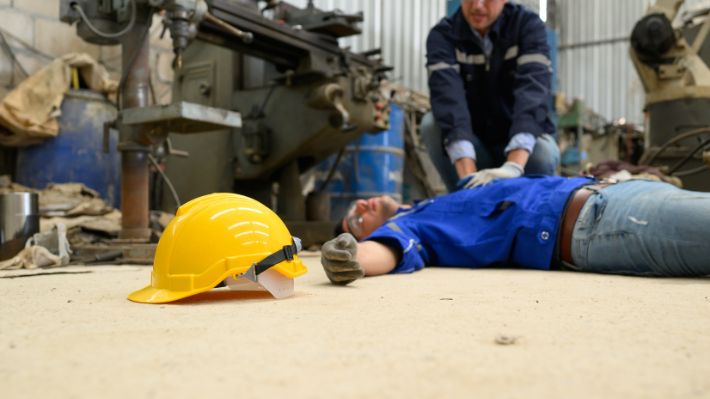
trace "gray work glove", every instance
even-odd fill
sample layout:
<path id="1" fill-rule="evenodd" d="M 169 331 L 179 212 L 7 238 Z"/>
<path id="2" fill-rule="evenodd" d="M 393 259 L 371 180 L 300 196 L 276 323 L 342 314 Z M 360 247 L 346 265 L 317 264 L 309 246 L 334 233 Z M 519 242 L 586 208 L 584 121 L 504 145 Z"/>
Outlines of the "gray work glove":
<path id="1" fill-rule="evenodd" d="M 522 176 L 524 172 L 524 168 L 514 162 L 507 161 L 501 168 L 485 169 L 478 172 L 463 186 L 468 189 L 489 184 L 491 182 L 498 179 L 505 179 L 516 178 Z"/>
<path id="2" fill-rule="evenodd" d="M 327 276 L 333 284 L 340 285 L 346 285 L 364 276 L 364 271 L 356 259 L 357 247 L 357 240 L 350 233 L 342 233 L 337 237 L 326 242 L 321 249 L 321 261 Z"/>

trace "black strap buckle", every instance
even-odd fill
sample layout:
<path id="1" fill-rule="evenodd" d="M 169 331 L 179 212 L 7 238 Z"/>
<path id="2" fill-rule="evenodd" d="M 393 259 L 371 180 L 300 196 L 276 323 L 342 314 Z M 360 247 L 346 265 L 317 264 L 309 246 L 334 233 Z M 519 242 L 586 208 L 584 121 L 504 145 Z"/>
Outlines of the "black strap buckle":
<path id="1" fill-rule="evenodd" d="M 294 254 L 295 256 L 296 249 L 294 245 L 283 246 L 283 251 L 285 259 L 290 261 L 294 259 Z"/>
<path id="2" fill-rule="evenodd" d="M 277 264 L 285 260 L 290 261 L 294 260 L 294 256 L 298 253 L 299 248 L 297 244 L 293 244 L 291 245 L 283 246 L 281 250 L 277 251 L 263 259 L 263 260 L 253 265 L 255 271 L 255 275 L 258 275 L 272 267 Z"/>

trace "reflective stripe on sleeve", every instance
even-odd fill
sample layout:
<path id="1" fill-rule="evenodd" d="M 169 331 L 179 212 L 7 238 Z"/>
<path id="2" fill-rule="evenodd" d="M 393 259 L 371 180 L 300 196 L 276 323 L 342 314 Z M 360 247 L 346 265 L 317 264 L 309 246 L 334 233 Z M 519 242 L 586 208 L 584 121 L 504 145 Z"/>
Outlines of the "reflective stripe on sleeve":
<path id="1" fill-rule="evenodd" d="M 427 69 L 430 75 L 437 71 L 448 69 L 453 69 L 457 71 L 458 73 L 460 70 L 460 66 L 458 65 L 451 65 L 444 62 L 439 63 L 427 66 Z"/>
<path id="2" fill-rule="evenodd" d="M 532 63 L 539 63 L 544 65 L 550 68 L 552 64 L 550 60 L 546 55 L 538 53 L 539 54 L 528 54 L 520 56 L 517 61 L 519 67 L 520 66 Z"/>

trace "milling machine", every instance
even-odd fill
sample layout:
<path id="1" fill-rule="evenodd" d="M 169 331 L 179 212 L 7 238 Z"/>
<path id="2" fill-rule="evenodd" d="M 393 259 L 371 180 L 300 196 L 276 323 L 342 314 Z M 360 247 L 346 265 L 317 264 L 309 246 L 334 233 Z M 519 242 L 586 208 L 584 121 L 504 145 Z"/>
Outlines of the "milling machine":
<path id="1" fill-rule="evenodd" d="M 86 41 L 97 44 L 121 44 L 123 68 L 119 91 L 119 116 L 115 124 L 120 133 L 122 160 L 122 239 L 147 239 L 149 192 L 154 193 L 154 203 L 165 210 L 174 211 L 178 204 L 209 192 L 231 191 L 250 196 L 275 209 L 295 235 L 311 243 L 329 239 L 333 226 L 330 221 L 306 221 L 306 200 L 302 193 L 301 175 L 319 161 L 341 149 L 364 133 L 385 130 L 388 126 L 388 99 L 380 91 L 380 83 L 389 68 L 382 65 L 378 50 L 357 54 L 339 47 L 338 38 L 360 33 L 362 15 L 319 10 L 311 3 L 304 10 L 282 1 L 226 0 L 61 0 L 61 20 L 68 23 L 77 23 L 77 33 Z M 149 99 L 149 39 L 147 33 L 155 12 L 162 12 L 165 30 L 169 30 L 173 42 L 175 77 L 171 105 L 151 105 Z M 150 190 L 149 163 L 157 165 L 162 158 L 170 184 L 154 181 Z"/>
<path id="2" fill-rule="evenodd" d="M 684 24 L 680 26 L 672 25 L 684 0 L 658 0 L 635 26 L 632 33 L 630 55 L 645 90 L 646 96 L 645 110 L 649 116 L 645 152 L 640 163 L 663 167 L 669 174 L 681 178 L 685 188 L 702 191 L 710 191 L 710 169 L 704 160 L 710 159 L 710 77 L 710 70 L 707 63 L 710 59 L 704 59 L 706 38 L 710 30 L 710 18 L 706 17 L 701 25 Z"/>

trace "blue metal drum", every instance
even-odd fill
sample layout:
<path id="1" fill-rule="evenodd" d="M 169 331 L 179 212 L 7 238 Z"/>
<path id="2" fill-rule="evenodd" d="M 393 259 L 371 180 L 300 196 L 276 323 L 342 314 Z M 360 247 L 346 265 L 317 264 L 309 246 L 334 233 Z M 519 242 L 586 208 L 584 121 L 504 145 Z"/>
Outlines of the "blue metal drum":
<path id="1" fill-rule="evenodd" d="M 104 200 L 115 207 L 120 207 L 120 155 L 117 150 L 117 136 L 110 137 L 108 154 L 104 152 L 103 137 L 104 123 L 116 119 L 116 109 L 103 95 L 87 90 L 72 90 L 65 95 L 61 108 L 61 115 L 59 119 L 60 128 L 58 136 L 37 145 L 24 148 L 18 151 L 16 179 L 19 183 L 32 188 L 41 189 L 52 183 L 60 183 L 79 182 L 99 192 Z"/>
<path id="2" fill-rule="evenodd" d="M 398 106 L 392 103 L 390 117 L 390 130 L 373 134 L 366 134 L 354 142 L 348 145 L 334 175 L 327 188 L 331 198 L 331 220 L 337 220 L 344 216 L 350 204 L 357 199 L 383 195 L 389 195 L 400 201 L 402 200 L 402 179 L 404 163 L 404 111 Z M 336 158 L 332 155 L 318 167 L 320 181 L 315 184 L 319 187 Z"/>

